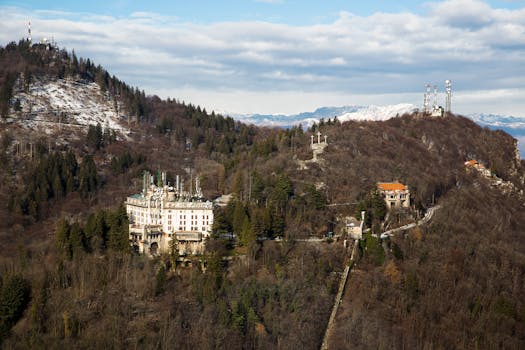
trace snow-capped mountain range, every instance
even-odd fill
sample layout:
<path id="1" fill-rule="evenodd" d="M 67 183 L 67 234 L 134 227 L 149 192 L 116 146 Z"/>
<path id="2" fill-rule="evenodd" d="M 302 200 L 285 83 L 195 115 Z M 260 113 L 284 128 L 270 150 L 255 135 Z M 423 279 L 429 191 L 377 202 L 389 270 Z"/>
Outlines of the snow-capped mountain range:
<path id="1" fill-rule="evenodd" d="M 239 121 L 260 126 L 289 127 L 300 124 L 304 127 L 309 126 L 323 118 L 324 120 L 336 118 L 340 121 L 356 120 L 359 121 L 378 121 L 385 120 L 408 113 L 415 111 L 417 106 L 410 104 L 396 104 L 383 106 L 369 105 L 353 105 L 338 107 L 321 107 L 312 112 L 305 112 L 291 115 L 277 114 L 241 114 L 222 112 L 223 115 L 228 115 Z M 525 135 L 525 117 L 519 117 L 494 114 L 473 113 L 466 116 L 480 125 L 507 131 L 512 134 L 514 134 L 521 130 Z"/>
<path id="2" fill-rule="evenodd" d="M 470 114 L 466 117 L 468 117 L 477 123 L 483 126 L 488 126 L 492 128 L 505 130 L 511 134 L 515 133 L 519 130 L 522 130 L 525 135 L 525 118 L 521 117 L 508 116 L 495 114 L 480 114 Z"/>
<path id="3" fill-rule="evenodd" d="M 223 113 L 245 123 L 262 126 L 289 127 L 300 124 L 304 127 L 309 126 L 321 119 L 332 119 L 336 116 L 339 121 L 358 120 L 369 120 L 373 121 L 386 120 L 415 110 L 416 106 L 409 104 L 397 104 L 395 105 L 378 106 L 372 105 L 365 106 L 359 105 L 354 105 L 338 107 L 321 107 L 312 112 L 305 112 L 293 115 L 275 114 L 247 114 Z"/>
<path id="4" fill-rule="evenodd" d="M 332 119 L 336 116 L 339 121 L 357 120 L 358 121 L 378 121 L 390 119 L 417 110 L 416 106 L 412 104 L 397 104 L 393 105 L 378 106 L 374 105 L 353 105 L 338 107 L 321 107 L 312 112 L 305 112 L 291 115 L 277 114 L 240 114 L 224 112 L 222 114 L 227 115 L 245 123 L 263 126 L 290 127 L 301 124 L 303 127 L 310 126 L 321 119 Z M 473 113 L 466 116 L 482 126 L 487 126 L 496 129 L 501 129 L 513 134 L 521 134 L 525 135 L 525 117 L 519 117 L 494 114 Z"/>

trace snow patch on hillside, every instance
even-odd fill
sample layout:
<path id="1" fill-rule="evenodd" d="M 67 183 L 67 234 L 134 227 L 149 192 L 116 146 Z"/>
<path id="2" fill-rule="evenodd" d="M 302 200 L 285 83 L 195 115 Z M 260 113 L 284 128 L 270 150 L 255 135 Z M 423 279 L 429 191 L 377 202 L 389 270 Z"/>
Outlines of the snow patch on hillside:
<path id="1" fill-rule="evenodd" d="M 124 134 L 127 130 L 124 126 L 126 122 L 126 117 L 118 114 L 116 109 L 114 100 L 104 93 L 96 83 L 90 82 L 81 82 L 72 80 L 60 79 L 52 81 L 39 79 L 31 83 L 27 93 L 18 88 L 12 101 L 20 100 L 22 111 L 12 113 L 13 120 L 19 122 L 23 125 L 30 128 L 47 128 L 58 125 L 84 127 L 99 123 L 105 128 L 109 128 Z M 120 110 L 122 106 L 118 103 L 116 107 Z"/>

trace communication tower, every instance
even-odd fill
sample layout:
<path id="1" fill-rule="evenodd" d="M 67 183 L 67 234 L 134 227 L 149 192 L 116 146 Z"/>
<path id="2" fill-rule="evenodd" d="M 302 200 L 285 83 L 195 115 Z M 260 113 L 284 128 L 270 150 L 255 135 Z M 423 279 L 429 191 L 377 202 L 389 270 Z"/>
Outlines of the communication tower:
<path id="1" fill-rule="evenodd" d="M 28 25 L 28 38 L 29 44 L 31 47 L 32 43 L 31 30 L 31 24 L 29 20 Z"/>
<path id="2" fill-rule="evenodd" d="M 424 95 L 424 112 L 426 113 L 430 113 L 430 84 L 426 84 L 426 91 Z"/>
<path id="3" fill-rule="evenodd" d="M 445 82 L 446 96 L 446 102 L 445 111 L 446 113 L 450 113 L 451 111 L 451 81 L 447 79 Z"/>
<path id="4" fill-rule="evenodd" d="M 437 99 L 438 101 L 437 89 L 437 85 L 434 85 L 433 88 L 434 92 L 433 109 L 434 110 L 438 109 L 438 104 Z"/>

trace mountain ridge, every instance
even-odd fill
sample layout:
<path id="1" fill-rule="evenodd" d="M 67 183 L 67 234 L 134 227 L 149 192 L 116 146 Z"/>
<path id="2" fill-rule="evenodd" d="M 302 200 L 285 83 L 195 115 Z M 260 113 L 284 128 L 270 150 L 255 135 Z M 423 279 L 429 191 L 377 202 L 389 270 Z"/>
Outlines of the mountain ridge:
<path id="1" fill-rule="evenodd" d="M 339 121 L 381 121 L 390 119 L 407 113 L 411 113 L 418 110 L 417 106 L 409 103 L 401 103 L 390 105 L 349 105 L 337 107 L 335 106 L 326 106 L 320 107 L 311 112 L 303 112 L 295 114 L 240 114 L 223 112 L 224 115 L 229 115 L 235 119 L 245 123 L 252 124 L 258 126 L 265 126 L 289 128 L 300 124 L 309 127 L 323 119 L 332 119 L 336 116 Z M 494 130 L 502 130 L 519 140 L 519 148 L 521 153 L 525 155 L 525 117 L 490 113 L 470 113 L 465 116 L 481 126 L 488 127 Z"/>
<path id="2" fill-rule="evenodd" d="M 398 114 L 409 113 L 419 109 L 416 105 L 408 103 L 397 103 L 399 104 L 379 105 L 363 105 L 359 104 L 339 106 L 324 106 L 316 108 L 314 111 L 291 114 L 275 113 L 276 114 L 253 113 L 238 113 L 223 111 L 219 113 L 228 115 L 238 120 L 260 126 L 274 126 L 289 127 L 300 124 L 305 124 L 302 126 L 310 126 L 314 122 L 324 119 L 337 117 L 340 121 L 353 120 L 386 120 L 394 117 Z M 496 126 L 505 127 L 511 129 L 525 129 L 525 117 L 493 113 L 486 113 L 479 112 L 466 114 L 466 116 L 482 126 Z M 371 115 L 374 111 L 377 115 Z M 369 113 L 370 117 L 366 118 Z"/>
<path id="3" fill-rule="evenodd" d="M 223 112 L 223 114 L 228 115 L 237 120 L 259 126 L 275 126 L 288 128 L 300 124 L 308 127 L 322 119 L 332 119 L 336 116 L 340 121 L 355 120 L 384 120 L 406 113 L 410 113 L 416 109 L 415 105 L 404 103 L 389 105 L 381 106 L 367 105 L 324 106 L 320 107 L 311 112 L 303 112 L 295 114 L 261 114 L 257 113 L 251 114 L 244 114 Z"/>

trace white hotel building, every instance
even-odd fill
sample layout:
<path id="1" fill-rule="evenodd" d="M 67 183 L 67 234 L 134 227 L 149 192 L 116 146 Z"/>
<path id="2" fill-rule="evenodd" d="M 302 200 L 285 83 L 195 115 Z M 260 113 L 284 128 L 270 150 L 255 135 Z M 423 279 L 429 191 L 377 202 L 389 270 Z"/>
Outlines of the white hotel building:
<path id="1" fill-rule="evenodd" d="M 143 180 L 143 192 L 126 198 L 126 208 L 130 224 L 129 229 L 130 241 L 134 248 L 141 253 L 153 255 L 170 251 L 170 244 L 175 244 L 180 255 L 194 255 L 203 253 L 206 238 L 211 234 L 213 222 L 213 202 L 203 200 L 198 178 L 196 180 L 195 193 L 183 191 L 183 184 L 177 175 L 177 182 L 175 187 L 166 185 L 166 175 L 162 172 L 162 180 L 163 186 L 157 186 L 153 184 L 153 177 L 146 173 Z"/>

